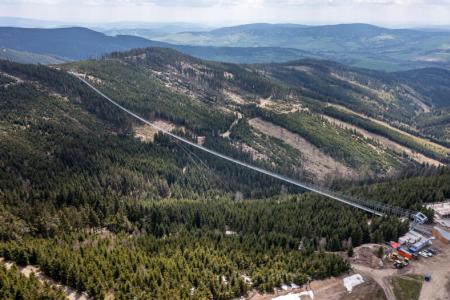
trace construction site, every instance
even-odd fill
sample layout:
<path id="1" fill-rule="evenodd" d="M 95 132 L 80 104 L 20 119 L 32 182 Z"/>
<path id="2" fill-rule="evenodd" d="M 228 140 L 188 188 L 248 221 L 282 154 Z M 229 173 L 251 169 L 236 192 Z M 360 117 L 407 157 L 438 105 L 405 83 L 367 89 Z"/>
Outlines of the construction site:
<path id="1" fill-rule="evenodd" d="M 351 271 L 347 274 L 322 281 L 310 281 L 302 286 L 286 283 L 269 294 L 262 294 L 255 290 L 244 298 L 256 300 L 268 299 L 285 300 L 314 299 L 383 299 L 392 300 L 421 299 L 425 300 L 434 299 L 438 300 L 450 299 L 450 200 L 423 207 L 433 211 L 433 220 L 422 212 L 415 211 L 373 200 L 363 199 L 347 195 L 282 175 L 221 153 L 194 142 L 158 126 L 126 108 L 104 94 L 85 79 L 77 74 L 72 73 L 82 82 L 107 101 L 134 118 L 165 134 L 171 138 L 217 158 L 271 177 L 300 189 L 320 195 L 362 211 L 375 217 L 395 217 L 410 224 L 409 231 L 396 241 L 391 241 L 382 245 L 376 244 L 367 244 L 354 249 L 353 254 L 345 252 L 339 254 L 350 261 Z"/>
<path id="2" fill-rule="evenodd" d="M 245 299 L 260 300 L 298 300 L 302 299 L 335 300 L 364 300 L 368 299 L 393 300 L 413 299 L 424 300 L 450 300 L 450 201 L 425 206 L 434 211 L 434 219 L 431 223 L 423 214 L 419 213 L 411 220 L 410 230 L 396 241 L 392 241 L 381 244 L 366 244 L 354 249 L 354 254 L 350 258 L 347 253 L 340 253 L 343 257 L 347 258 L 351 266 L 351 273 L 321 281 L 313 281 L 304 286 L 285 285 L 280 289 L 276 289 L 273 294 L 260 294 L 255 292 Z"/>

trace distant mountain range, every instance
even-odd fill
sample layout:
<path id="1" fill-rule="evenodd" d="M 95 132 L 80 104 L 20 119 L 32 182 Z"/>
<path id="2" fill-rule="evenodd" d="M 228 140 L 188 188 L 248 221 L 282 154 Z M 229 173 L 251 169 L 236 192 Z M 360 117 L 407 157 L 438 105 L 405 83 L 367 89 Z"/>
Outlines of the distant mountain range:
<path id="1" fill-rule="evenodd" d="M 450 69 L 450 31 L 428 31 L 404 29 L 388 29 L 365 24 L 355 24 L 320 26 L 308 26 L 293 24 L 249 24 L 238 26 L 221 28 L 209 31 L 197 32 L 171 33 L 164 35 L 150 29 L 128 28 L 103 30 L 109 34 L 126 33 L 113 36 L 82 27 L 58 28 L 52 29 L 0 27 L 0 47 L 30 53 L 48 56 L 63 60 L 77 60 L 100 57 L 111 52 L 129 50 L 135 48 L 155 47 L 170 48 L 202 59 L 238 63 L 255 63 L 284 62 L 307 58 L 332 60 L 352 66 L 389 71 L 397 71 L 428 67 L 438 67 Z M 143 37 L 144 35 L 155 36 L 152 40 Z M 176 30 L 176 28 L 170 28 L 166 30 Z"/>
<path id="2" fill-rule="evenodd" d="M 314 55 L 301 50 L 275 47 L 263 47 L 259 48 L 249 47 L 228 47 L 194 46 L 173 45 L 168 43 L 154 41 L 135 36 L 125 35 L 109 36 L 105 34 L 81 27 L 47 29 L 2 27 L 0 29 L 0 47 L 47 56 L 57 57 L 62 60 L 80 60 L 92 58 L 97 58 L 112 52 L 129 50 L 134 48 L 157 47 L 175 49 L 184 53 L 204 59 L 228 62 L 247 63 L 272 62 L 280 62 L 298 59 L 308 57 L 314 57 Z"/>
<path id="3" fill-rule="evenodd" d="M 128 21 L 118 22 L 100 23 L 78 22 L 63 21 L 45 20 L 24 18 L 12 17 L 0 17 L 0 27 L 43 28 L 51 28 L 74 27 L 84 27 L 103 32 L 109 30 L 123 30 L 139 28 L 140 29 L 150 29 L 159 31 L 161 33 L 172 33 L 192 31 L 202 31 L 211 30 L 210 26 L 195 23 L 179 22 L 138 22 Z"/>
<path id="4" fill-rule="evenodd" d="M 203 46 L 261 47 L 282 47 L 298 49 L 314 53 L 325 58 L 346 63 L 353 66 L 390 70 L 408 69 L 428 65 L 443 66 L 448 68 L 450 64 L 450 32 L 436 29 L 432 30 L 390 29 L 364 24 L 351 24 L 316 26 L 306 26 L 291 24 L 250 24 L 224 28 L 203 32 L 188 32 L 169 35 L 157 38 L 157 40 L 174 44 L 185 44 Z"/>
<path id="5" fill-rule="evenodd" d="M 179 33 L 182 32 L 201 32 L 211 30 L 211 28 L 204 26 L 195 24 L 183 23 L 169 23 L 165 24 L 153 23 L 142 24 L 136 23 L 112 23 L 110 24 L 101 25 L 93 26 L 85 26 L 91 29 L 113 36 L 120 35 L 131 35 L 151 39 L 156 37 Z"/>

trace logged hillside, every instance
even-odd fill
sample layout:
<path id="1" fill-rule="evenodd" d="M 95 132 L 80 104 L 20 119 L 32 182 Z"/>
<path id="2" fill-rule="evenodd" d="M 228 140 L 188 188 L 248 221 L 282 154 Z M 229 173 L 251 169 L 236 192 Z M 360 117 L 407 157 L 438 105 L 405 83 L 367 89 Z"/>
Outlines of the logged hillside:
<path id="1" fill-rule="evenodd" d="M 171 91 L 184 94 L 194 103 L 201 103 L 235 115 L 236 121 L 229 132 L 218 131 L 219 135 L 225 135 L 236 146 L 251 154 L 254 158 L 276 165 L 287 160 L 287 165 L 300 164 L 293 159 L 300 156 L 304 167 L 296 172 L 307 178 L 332 176 L 339 172 L 354 176 L 370 176 L 400 169 L 411 161 L 435 165 L 448 162 L 449 150 L 449 137 L 422 125 L 424 119 L 432 120 L 441 119 L 448 111 L 445 95 L 441 90 L 450 77 L 450 72 L 442 71 L 442 80 L 434 85 L 416 80 L 401 73 L 387 73 L 354 69 L 334 63 L 309 60 L 283 64 L 257 65 L 244 66 L 206 62 L 173 51 L 160 49 L 143 49 L 113 54 L 108 59 L 92 63 L 76 63 L 64 67 L 93 77 L 99 86 L 111 94 L 119 93 L 124 90 L 143 95 L 151 94 L 143 88 L 149 80 L 159 82 Z M 333 161 L 333 165 L 312 165 L 317 156 Z M 426 76 L 435 69 L 417 70 Z M 444 129 L 449 127 L 444 120 L 441 124 Z M 118 101 L 132 101 L 125 96 Z M 285 139 L 280 133 L 290 138 Z"/>
<path id="2" fill-rule="evenodd" d="M 123 298 L 230 299 L 244 295 L 251 289 L 270 291 L 284 283 L 304 284 L 308 278 L 319 279 L 337 275 L 348 270 L 348 263 L 340 256 L 324 252 L 350 249 L 364 242 L 388 240 L 404 232 L 408 224 L 392 219 L 378 219 L 368 222 L 369 216 L 332 201 L 313 195 L 287 196 L 293 191 L 282 187 L 278 182 L 179 146 L 160 134 L 152 135 L 152 142 L 143 142 L 134 137 L 136 123 L 104 101 L 73 76 L 54 68 L 1 62 L 0 93 L 0 257 L 24 265 L 38 265 L 43 272 L 55 280 L 89 294 L 95 298 L 112 297 Z M 115 73 L 102 73 L 105 68 L 123 72 L 124 63 L 109 61 L 101 61 L 63 66 L 80 72 L 90 67 L 98 73 L 87 78 L 100 85 L 108 74 L 116 84 L 103 88 L 145 115 L 154 115 L 156 120 L 177 125 L 175 130 L 194 140 L 205 133 L 204 142 L 207 146 L 250 161 L 251 155 L 245 156 L 223 136 L 224 124 L 233 122 L 233 114 L 219 106 L 211 106 L 176 92 L 135 69 L 132 74 L 143 78 L 127 77 L 131 84 L 125 85 Z M 59 293 L 42 288 L 34 280 L 26 281 L 1 271 L 0 282 L 8 281 L 12 292 L 19 289 L 22 296 L 39 291 L 48 298 L 59 297 Z M 145 96 L 132 88 L 137 83 L 148 88 Z M 243 197 L 273 197 L 277 200 L 242 200 Z M 205 113 L 217 119 L 213 125 L 204 118 Z M 293 150 L 276 140 L 282 149 Z M 203 167 L 200 159 L 209 166 Z"/>
<path id="3" fill-rule="evenodd" d="M 102 91 L 127 107 L 167 129 L 181 132 L 197 142 L 212 148 L 308 182 L 330 185 L 346 180 L 380 178 L 392 175 L 408 166 L 424 164 L 439 166 L 448 163 L 450 138 L 445 117 L 448 112 L 445 91 L 450 72 L 439 70 L 440 80 L 432 85 L 428 76 L 437 76 L 434 69 L 417 70 L 413 73 L 386 73 L 348 68 L 336 63 L 308 60 L 282 64 L 256 65 L 238 65 L 207 62 L 166 49 L 148 48 L 113 54 L 105 59 L 67 64 L 59 67 L 88 79 Z M 154 141 L 156 132 L 150 128 L 129 120 L 104 102 L 100 104 L 85 104 L 90 109 L 110 121 L 123 133 L 130 133 L 144 141 Z M 35 77 L 63 93 L 67 90 L 58 86 L 55 75 L 39 76 L 27 68 L 31 80 Z M 428 126 L 424 122 L 441 122 L 439 127 Z M 4 81 L 12 76 L 5 69 Z M 414 79 L 422 73 L 422 80 Z M 64 75 L 67 81 L 74 79 Z"/>
<path id="4" fill-rule="evenodd" d="M 365 115 L 366 119 L 370 118 L 385 122 L 401 130 L 435 140 L 442 144 L 448 144 L 449 136 L 437 132 L 433 134 L 432 130 L 423 120 L 440 122 L 445 127 L 449 123 L 445 121 L 448 116 L 450 104 L 446 91 L 450 82 L 450 72 L 442 69 L 421 69 L 412 71 L 396 73 L 389 73 L 354 69 L 330 62 L 326 63 L 306 60 L 278 65 L 266 65 L 259 68 L 266 75 L 301 89 L 307 97 L 315 98 L 338 110 L 342 113 L 348 108 L 355 114 Z"/>
<path id="5" fill-rule="evenodd" d="M 337 202 L 282 185 L 277 181 L 219 160 L 178 143 L 130 118 L 100 97 L 73 75 L 81 76 L 120 103 L 158 125 L 217 151 L 308 182 L 340 188 L 341 192 L 426 212 L 421 204 L 450 198 L 449 170 L 441 165 L 447 162 L 446 147 L 442 137 L 432 136 L 421 128 L 413 117 L 433 116 L 447 108 L 437 92 L 426 94 L 407 77 L 350 69 L 330 63 L 310 61 L 281 65 L 238 65 L 207 62 L 165 49 L 142 49 L 112 55 L 103 59 L 72 63 L 51 67 L 0 62 L 0 257 L 22 265 L 37 265 L 44 273 L 60 283 L 88 293 L 92 298 L 193 299 L 232 299 L 245 295 L 252 289 L 269 292 L 285 283 L 301 285 L 308 281 L 342 274 L 349 269 L 348 261 L 330 251 L 346 251 L 367 242 L 381 242 L 396 239 L 408 229 L 408 223 L 392 218 L 376 218 Z M 0 290 L 0 295 L 41 293 L 46 298 L 61 297 L 59 292 L 6 271 L 0 265 L 0 284 L 8 287 L 8 291 Z M 349 184 L 348 180 L 365 179 L 371 184 Z M 290 79 L 282 72 L 294 72 Z"/>

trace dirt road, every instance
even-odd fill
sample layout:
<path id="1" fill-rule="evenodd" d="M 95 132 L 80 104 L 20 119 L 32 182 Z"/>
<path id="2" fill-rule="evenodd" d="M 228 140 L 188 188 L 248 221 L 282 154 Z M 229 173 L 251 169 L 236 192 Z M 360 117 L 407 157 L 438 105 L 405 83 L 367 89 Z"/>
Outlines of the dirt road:
<path id="1" fill-rule="evenodd" d="M 398 271 L 395 269 L 383 269 L 377 270 L 366 266 L 358 265 L 352 265 L 352 269 L 357 273 L 359 273 L 365 277 L 371 278 L 380 285 L 384 292 L 386 296 L 387 300 L 396 300 L 395 296 L 390 283 L 390 277 L 397 275 Z"/>
<path id="2" fill-rule="evenodd" d="M 425 258 L 420 260 L 411 266 L 410 273 L 421 274 L 431 274 L 431 282 L 424 282 L 421 292 L 419 300 L 427 300 L 431 299 L 436 300 L 450 300 L 450 245 L 445 245 L 435 240 L 432 247 L 436 249 L 440 252 L 431 258 Z"/>
<path id="3" fill-rule="evenodd" d="M 438 254 L 430 258 L 425 258 L 421 257 L 417 260 L 413 260 L 409 266 L 401 270 L 394 269 L 390 267 L 382 269 L 374 269 L 365 265 L 351 264 L 354 271 L 373 279 L 382 287 L 388 300 L 395 300 L 395 298 L 391 284 L 391 281 L 394 276 L 398 276 L 410 274 L 415 274 L 420 275 L 429 274 L 433 277 L 430 282 L 424 282 L 421 292 L 419 300 L 450 300 L 450 246 L 437 241 L 433 241 L 433 248 L 437 250 Z"/>
<path id="4" fill-rule="evenodd" d="M 421 292 L 419 300 L 450 300 L 450 245 L 445 245 L 438 241 L 433 241 L 433 248 L 437 250 L 438 254 L 430 258 L 421 258 L 412 261 L 410 266 L 400 270 L 393 268 L 390 262 L 385 261 L 384 265 L 376 263 L 381 260 L 376 257 L 376 249 L 381 245 L 371 244 L 365 245 L 355 248 L 355 254 L 351 260 L 352 272 L 361 274 L 366 283 L 357 286 L 351 294 L 347 292 L 343 285 L 342 279 L 349 274 L 338 277 L 319 281 L 313 281 L 309 287 L 314 293 L 314 300 L 366 300 L 379 299 L 396 300 L 392 285 L 392 279 L 397 276 L 402 276 L 410 274 L 424 275 L 425 274 L 431 274 L 432 278 L 430 282 L 423 282 L 423 286 Z M 288 294 L 289 292 L 296 293 L 306 290 L 304 287 L 290 291 L 279 291 L 274 294 L 260 294 L 254 291 L 246 300 L 268 300 L 281 295 Z"/>
<path id="5" fill-rule="evenodd" d="M 228 130 L 224 133 L 220 135 L 224 138 L 229 138 L 232 130 L 239 122 L 242 118 L 243 117 L 241 113 L 237 112 L 236 115 L 237 116 L 236 118 L 230 126 Z"/>

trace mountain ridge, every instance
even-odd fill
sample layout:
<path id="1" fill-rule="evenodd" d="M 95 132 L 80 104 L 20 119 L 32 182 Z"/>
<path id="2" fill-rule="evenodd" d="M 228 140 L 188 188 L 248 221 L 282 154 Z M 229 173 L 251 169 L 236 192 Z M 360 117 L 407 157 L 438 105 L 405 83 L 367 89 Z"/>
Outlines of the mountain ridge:
<path id="1" fill-rule="evenodd" d="M 280 26 L 276 24 L 259 24 L 228 27 L 223 30 L 217 29 L 210 31 L 174 34 L 158 37 L 157 40 L 176 44 L 184 44 L 204 46 L 263 47 L 277 46 L 298 49 L 311 52 L 324 58 L 335 60 L 354 66 L 367 67 L 375 69 L 398 70 L 423 66 L 441 66 L 445 68 L 450 68 L 450 58 L 446 52 L 447 46 L 450 41 L 450 35 L 448 31 L 437 32 L 422 31 L 414 29 L 390 29 L 363 23 L 347 24 L 308 26 L 304 27 Z"/>
<path id="2" fill-rule="evenodd" d="M 76 60 L 100 57 L 114 51 L 123 51 L 135 48 L 154 47 L 171 48 L 205 59 L 218 60 L 234 62 L 257 62 L 284 61 L 314 55 L 300 50 L 275 47 L 251 48 L 217 47 L 203 47 L 176 45 L 146 39 L 139 37 L 128 35 L 109 36 L 103 33 L 82 27 L 57 28 L 53 29 L 45 28 L 41 29 L 31 28 L 0 27 L 0 47 L 7 48 L 44 55 L 52 55 L 70 60 Z"/>
<path id="3" fill-rule="evenodd" d="M 445 154 L 432 147 L 420 134 L 430 139 L 434 134 L 420 131 L 425 127 L 417 119 L 424 115 L 432 118 L 445 113 L 445 102 L 438 104 L 439 92 L 429 99 L 429 113 L 420 105 L 426 94 L 419 89 L 439 90 L 439 86 L 413 79 L 424 71 L 419 70 L 402 80 L 402 74 L 360 70 L 335 63 L 308 60 L 282 64 L 241 65 L 206 61 L 165 48 L 144 48 L 104 55 L 101 59 L 72 62 L 51 66 L 18 64 L 0 59 L 0 264 L 14 262 L 19 266 L 33 265 L 49 278 L 95 299 L 111 298 L 194 299 L 234 299 L 258 293 L 271 293 L 286 286 L 301 286 L 311 281 L 344 275 L 352 266 L 342 254 L 366 243 L 381 243 L 397 239 L 408 231 L 408 222 L 389 216 L 378 218 L 329 199 L 283 184 L 271 178 L 228 163 L 178 143 L 131 118 L 94 92 L 72 74 L 80 76 L 125 107 L 183 137 L 220 153 L 360 199 L 373 200 L 424 213 L 432 220 L 434 214 L 423 204 L 442 201 L 450 196 L 450 171 L 444 166 L 431 166 L 418 162 L 411 152 L 418 152 L 446 162 Z M 0 284 L 7 281 L 8 290 L 0 289 L 0 298 L 7 299 L 40 292 L 49 299 L 61 299 L 44 285 L 25 286 L 14 282 L 15 268 L 6 274 L 0 266 Z M 397 151 L 374 137 L 375 133 L 412 151 Z M 403 124 L 415 133 L 414 138 L 389 128 Z M 361 133 L 363 128 L 373 136 L 367 137 Z M 381 125 L 374 120 L 393 123 Z"/>
<path id="4" fill-rule="evenodd" d="M 170 36 L 157 38 L 159 40 L 149 40 L 138 36 L 126 35 L 110 36 L 81 27 L 50 29 L 20 28 L 6 27 L 0 28 L 0 47 L 44 55 L 55 56 L 70 60 L 76 60 L 100 57 L 114 51 L 125 51 L 133 48 L 156 47 L 171 48 L 203 59 L 236 63 L 262 63 L 291 61 L 304 58 L 313 58 L 337 61 L 351 66 L 390 71 L 398 71 L 429 67 L 438 67 L 450 69 L 450 53 L 445 47 L 450 41 L 450 33 L 431 33 L 405 29 L 393 30 L 365 24 L 353 24 L 331 25 L 315 27 L 289 24 L 251 24 L 223 29 L 222 32 L 237 30 L 238 32 L 214 36 L 213 32 L 221 32 L 220 28 L 206 33 L 195 32 L 185 40 L 182 36 L 190 33 L 175 34 L 173 41 Z M 199 42 L 191 38 L 193 35 L 200 37 Z M 249 29 L 263 26 L 264 29 Z M 207 35 L 206 39 L 201 38 L 203 34 Z M 297 32 L 304 32 L 300 36 Z"/>

